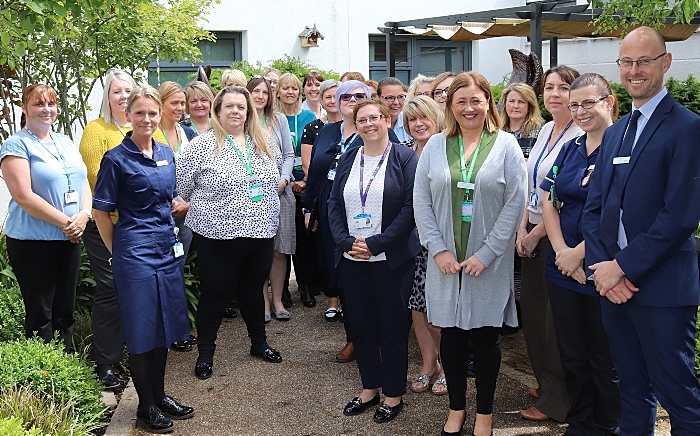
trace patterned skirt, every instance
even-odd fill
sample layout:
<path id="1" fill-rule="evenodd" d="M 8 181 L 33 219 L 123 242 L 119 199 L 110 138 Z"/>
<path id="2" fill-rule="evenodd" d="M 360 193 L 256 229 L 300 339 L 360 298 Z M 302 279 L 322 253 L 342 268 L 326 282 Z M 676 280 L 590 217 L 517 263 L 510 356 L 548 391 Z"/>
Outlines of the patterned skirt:
<path id="1" fill-rule="evenodd" d="M 416 265 L 412 290 L 408 306 L 409 309 L 425 313 L 427 311 L 425 295 L 425 291 L 426 273 L 428 257 L 428 249 L 423 248 L 416 258 Z"/>

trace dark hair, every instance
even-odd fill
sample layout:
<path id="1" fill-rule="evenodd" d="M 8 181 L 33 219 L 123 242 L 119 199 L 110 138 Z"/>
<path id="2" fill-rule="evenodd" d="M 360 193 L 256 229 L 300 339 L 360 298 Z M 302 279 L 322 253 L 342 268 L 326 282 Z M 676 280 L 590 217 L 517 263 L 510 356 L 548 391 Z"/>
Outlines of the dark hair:
<path id="1" fill-rule="evenodd" d="M 600 97 L 607 96 L 613 96 L 614 100 L 612 111 L 612 122 L 616 121 L 619 115 L 619 103 L 616 95 L 605 78 L 596 73 L 584 73 L 573 81 L 571 85 L 571 90 L 573 90 L 591 86 L 595 87 L 600 93 Z"/>
<path id="2" fill-rule="evenodd" d="M 497 131 L 500 125 L 500 121 L 489 83 L 484 76 L 477 72 L 473 71 L 469 71 L 458 74 L 448 89 L 445 116 L 446 123 L 445 136 L 456 136 L 460 135 L 460 127 L 452 111 L 451 107 L 454 95 L 460 88 L 476 85 L 485 95 L 488 106 L 488 110 L 484 124 L 484 129 L 491 133 Z"/>
<path id="3" fill-rule="evenodd" d="M 309 71 L 304 77 L 303 83 L 302 84 L 302 88 L 307 85 L 308 81 L 315 80 L 319 82 L 319 83 L 324 81 L 324 79 L 320 73 L 316 71 Z"/>
<path id="4" fill-rule="evenodd" d="M 273 103 L 274 97 L 272 88 L 268 80 L 264 77 L 254 77 L 247 83 L 246 88 L 251 95 L 252 95 L 254 89 L 262 83 L 264 83 L 268 92 L 268 100 L 263 110 L 263 115 L 267 122 L 267 123 L 271 124 L 276 127 L 278 126 L 278 122 L 277 118 L 274 113 L 273 107 Z"/>
<path id="5" fill-rule="evenodd" d="M 407 86 L 403 84 L 400 80 L 394 77 L 385 77 L 378 82 L 377 88 L 377 92 L 380 97 L 382 94 L 382 88 L 388 86 L 396 85 L 397 86 L 402 86 L 403 92 L 407 92 Z"/>
<path id="6" fill-rule="evenodd" d="M 564 65 L 561 65 L 550 68 L 544 73 L 542 82 L 545 83 L 548 76 L 556 72 L 562 80 L 570 85 L 574 82 L 574 80 L 580 76 L 580 73 L 575 69 L 571 67 Z"/>

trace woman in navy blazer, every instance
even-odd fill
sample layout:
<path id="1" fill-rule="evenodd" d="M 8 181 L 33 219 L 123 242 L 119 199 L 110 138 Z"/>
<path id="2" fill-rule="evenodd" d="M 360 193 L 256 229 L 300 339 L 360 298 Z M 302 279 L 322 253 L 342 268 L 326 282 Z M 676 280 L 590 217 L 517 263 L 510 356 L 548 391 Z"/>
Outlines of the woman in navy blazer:
<path id="1" fill-rule="evenodd" d="M 345 317 L 350 317 L 357 361 L 363 385 L 363 391 L 345 406 L 344 414 L 350 416 L 359 414 L 371 406 L 379 404 L 378 388 L 382 388 L 385 399 L 374 415 L 374 420 L 381 423 L 391 421 L 402 409 L 407 377 L 409 317 L 407 306 L 412 287 L 416 255 L 421 251 L 413 216 L 412 195 L 417 158 L 411 149 L 389 141 L 390 114 L 384 103 L 377 99 L 359 101 L 354 109 L 354 120 L 364 145 L 346 152 L 340 159 L 328 204 L 328 217 L 331 231 L 336 244 L 335 262 L 339 269 L 339 279 L 346 295 Z"/>

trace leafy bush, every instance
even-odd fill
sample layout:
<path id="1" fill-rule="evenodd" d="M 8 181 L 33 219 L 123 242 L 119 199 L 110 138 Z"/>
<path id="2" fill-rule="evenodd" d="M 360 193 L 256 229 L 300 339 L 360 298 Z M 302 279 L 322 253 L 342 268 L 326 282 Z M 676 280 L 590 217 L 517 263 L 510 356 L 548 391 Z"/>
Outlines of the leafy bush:
<path id="1" fill-rule="evenodd" d="M 199 288 L 200 282 L 199 273 L 199 269 L 196 251 L 191 251 L 188 256 L 184 268 L 184 274 L 187 302 L 188 300 L 188 317 L 192 327 L 196 327 L 196 314 L 200 296 L 200 292 Z"/>
<path id="2" fill-rule="evenodd" d="M 58 404 L 47 395 L 38 393 L 26 387 L 12 388 L 1 391 L 0 396 L 0 434 L 4 435 L 23 436 L 45 435 L 60 436 L 90 436 L 91 431 L 101 427 L 104 423 L 81 423 L 77 421 L 76 413 L 72 404 Z M 3 428 L 3 421 L 7 426 Z"/>
<path id="3" fill-rule="evenodd" d="M 0 284 L 0 342 L 23 338 L 25 334 L 24 326 L 25 312 L 24 304 L 22 298 L 18 285 L 14 285 L 6 289 L 4 285 Z"/>
<path id="4" fill-rule="evenodd" d="M 37 337 L 30 339 L 26 339 L 0 343 L 0 389 L 8 389 L 18 386 L 28 387 L 37 392 L 48 395 L 62 407 L 70 405 L 73 411 L 71 415 L 76 422 L 87 425 L 94 425 L 102 416 L 105 410 L 100 398 L 101 385 L 91 367 L 74 355 L 64 353 L 62 341 L 54 340 L 47 344 Z"/>
<path id="5" fill-rule="evenodd" d="M 84 244 L 81 243 L 81 260 L 79 270 L 78 282 L 76 292 L 76 309 L 88 311 L 91 309 L 94 298 L 96 283 L 94 276 L 91 270 L 88 256 Z"/>
<path id="6" fill-rule="evenodd" d="M 8 289 L 17 284 L 16 278 L 9 261 L 9 257 L 7 253 L 6 239 L 6 235 L 2 231 L 0 238 L 0 285 L 6 289 Z"/>

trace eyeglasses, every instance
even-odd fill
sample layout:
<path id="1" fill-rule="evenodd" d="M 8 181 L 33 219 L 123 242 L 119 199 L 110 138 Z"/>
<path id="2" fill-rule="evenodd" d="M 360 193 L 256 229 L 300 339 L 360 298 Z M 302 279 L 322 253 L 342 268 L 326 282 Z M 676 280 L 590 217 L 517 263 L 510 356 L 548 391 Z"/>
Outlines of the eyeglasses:
<path id="1" fill-rule="evenodd" d="M 262 79 L 266 82 L 273 86 L 275 86 L 277 85 L 277 81 L 274 81 L 270 78 L 266 76 L 255 75 L 251 77 L 253 78 L 251 79 Z"/>
<path id="2" fill-rule="evenodd" d="M 339 97 L 341 101 L 347 102 L 352 101 L 350 100 L 354 98 L 357 101 L 364 99 L 368 98 L 367 97 L 365 93 L 357 93 L 353 94 L 341 94 Z"/>
<path id="3" fill-rule="evenodd" d="M 441 96 L 444 94 L 447 94 L 447 92 L 449 88 L 447 87 L 445 88 L 441 88 L 443 89 L 438 88 L 432 91 L 432 94 L 434 97 Z"/>
<path id="4" fill-rule="evenodd" d="M 624 59 L 617 59 L 616 62 L 620 69 L 631 69 L 635 63 L 636 63 L 639 68 L 644 68 L 650 65 L 652 61 L 657 60 L 668 53 L 665 52 L 654 58 L 643 58 L 638 60 Z"/>
<path id="5" fill-rule="evenodd" d="M 356 122 L 357 125 L 364 125 L 368 123 L 373 124 L 377 122 L 385 116 L 382 115 L 375 115 L 365 118 L 357 119 Z"/>
<path id="6" fill-rule="evenodd" d="M 568 109 L 572 112 L 577 112 L 580 106 L 581 107 L 587 110 L 593 108 L 593 106 L 609 97 L 610 96 L 606 95 L 596 100 L 586 100 L 580 103 L 581 104 L 576 103 L 572 103 L 568 105 L 567 104 Z"/>
<path id="7" fill-rule="evenodd" d="M 400 102 L 402 102 L 406 99 L 406 95 L 404 94 L 402 94 L 398 96 L 382 96 L 382 99 L 391 103 L 392 103 L 397 100 Z"/>
<path id="8" fill-rule="evenodd" d="M 415 91 L 414 96 L 430 96 L 431 94 L 430 90 L 425 92 L 416 92 Z"/>

